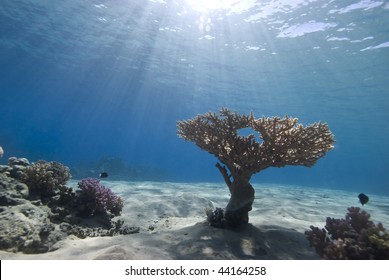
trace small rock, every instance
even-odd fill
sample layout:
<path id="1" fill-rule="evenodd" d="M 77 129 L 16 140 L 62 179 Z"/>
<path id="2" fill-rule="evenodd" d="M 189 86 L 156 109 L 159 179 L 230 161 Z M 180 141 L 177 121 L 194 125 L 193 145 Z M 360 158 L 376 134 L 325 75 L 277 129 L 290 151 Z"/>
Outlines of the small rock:
<path id="1" fill-rule="evenodd" d="M 29 166 L 30 164 L 28 160 L 29 159 L 23 158 L 10 157 L 8 160 L 8 165 L 11 166 L 19 165 L 20 166 Z"/>
<path id="2" fill-rule="evenodd" d="M 23 183 L 17 183 L 15 186 L 15 188 L 17 192 L 20 196 L 22 198 L 26 198 L 24 199 L 28 198 L 29 194 L 29 190 L 27 185 Z"/>

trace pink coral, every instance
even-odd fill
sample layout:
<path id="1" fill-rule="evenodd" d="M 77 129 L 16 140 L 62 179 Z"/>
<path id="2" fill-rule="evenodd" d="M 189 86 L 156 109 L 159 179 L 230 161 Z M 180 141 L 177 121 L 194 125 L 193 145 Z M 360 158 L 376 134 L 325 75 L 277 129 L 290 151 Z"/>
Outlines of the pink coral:
<path id="1" fill-rule="evenodd" d="M 93 178 L 86 178 L 78 182 L 78 187 L 82 190 L 82 194 L 83 202 L 86 207 L 85 212 L 91 215 L 102 213 L 106 213 L 108 211 L 116 215 L 119 215 L 123 207 L 123 202 L 122 198 L 118 196 L 110 189 L 100 184 L 100 180 Z"/>
<path id="2" fill-rule="evenodd" d="M 389 235 L 381 223 L 375 224 L 370 220 L 370 216 L 367 212 L 362 210 L 358 207 L 350 207 L 344 219 L 327 218 L 325 228 L 321 229 L 317 227 L 311 226 L 311 230 L 305 232 L 310 245 L 315 248 L 317 253 L 324 259 L 389 259 Z"/>

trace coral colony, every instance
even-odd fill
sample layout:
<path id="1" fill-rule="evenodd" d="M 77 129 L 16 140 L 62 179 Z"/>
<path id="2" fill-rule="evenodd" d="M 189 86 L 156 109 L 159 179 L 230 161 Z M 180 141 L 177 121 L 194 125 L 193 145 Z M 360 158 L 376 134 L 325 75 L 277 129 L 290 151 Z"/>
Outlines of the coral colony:
<path id="1" fill-rule="evenodd" d="M 312 166 L 329 151 L 333 148 L 334 138 L 326 123 L 316 123 L 306 126 L 299 124 L 297 119 L 288 117 L 281 118 L 277 117 L 255 119 L 254 114 L 240 115 L 226 108 L 222 108 L 219 114 L 210 112 L 185 121 L 177 122 L 178 135 L 185 140 L 194 142 L 197 146 L 217 157 L 219 161 L 216 165 L 223 177 L 229 189 L 231 197 L 226 209 L 206 210 L 210 224 L 217 227 L 236 227 L 248 223 L 248 213 L 252 208 L 254 197 L 254 189 L 249 182 L 252 175 L 270 167 L 283 167 L 287 165 L 299 165 L 308 167 Z M 261 142 L 258 142 L 253 134 L 246 136 L 239 135 L 239 130 L 249 128 L 260 135 Z"/>
<path id="2" fill-rule="evenodd" d="M 109 211 L 116 215 L 119 215 L 123 207 L 123 200 L 108 188 L 100 184 L 100 180 L 93 178 L 82 179 L 82 180 L 78 182 L 78 186 L 82 191 L 85 197 L 84 201 L 88 212 L 92 215 L 96 213 L 104 213 Z"/>
<path id="3" fill-rule="evenodd" d="M 322 229 L 312 226 L 305 233 L 310 244 L 323 259 L 358 259 L 362 260 L 373 259 L 389 259 L 389 235 L 381 223 L 375 225 L 370 219 L 370 215 L 358 207 L 350 207 L 344 219 L 327 218 L 325 227 Z"/>
<path id="4" fill-rule="evenodd" d="M 64 188 L 66 183 L 70 178 L 69 168 L 57 162 L 48 162 L 41 160 L 31 165 L 27 165 L 23 172 L 20 173 L 21 181 L 28 185 L 30 192 L 32 193 L 41 195 L 43 197 L 49 197 L 54 195 L 59 188 Z"/>

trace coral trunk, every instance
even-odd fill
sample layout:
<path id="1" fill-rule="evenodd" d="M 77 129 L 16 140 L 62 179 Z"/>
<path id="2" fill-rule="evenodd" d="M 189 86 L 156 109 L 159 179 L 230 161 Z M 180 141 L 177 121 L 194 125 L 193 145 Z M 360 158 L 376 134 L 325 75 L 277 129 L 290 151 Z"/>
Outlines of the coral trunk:
<path id="1" fill-rule="evenodd" d="M 252 210 L 252 205 L 255 197 L 255 193 L 254 189 L 251 184 L 247 180 L 244 184 L 240 183 L 239 185 L 236 181 L 230 184 L 231 196 L 230 201 L 225 209 L 217 208 L 213 211 L 212 209 L 206 209 L 206 213 L 210 224 L 215 227 L 219 227 L 236 228 L 246 224 L 249 222 L 249 217 L 248 212 Z"/>
<path id="2" fill-rule="evenodd" d="M 255 197 L 255 193 L 254 189 L 251 184 L 247 182 L 245 185 L 236 185 L 233 181 L 231 191 L 231 197 L 229 202 L 225 210 L 224 219 L 225 217 L 226 222 L 229 227 L 238 227 L 244 224 L 247 224 L 249 220 L 248 212 L 252 210 L 252 205 Z"/>

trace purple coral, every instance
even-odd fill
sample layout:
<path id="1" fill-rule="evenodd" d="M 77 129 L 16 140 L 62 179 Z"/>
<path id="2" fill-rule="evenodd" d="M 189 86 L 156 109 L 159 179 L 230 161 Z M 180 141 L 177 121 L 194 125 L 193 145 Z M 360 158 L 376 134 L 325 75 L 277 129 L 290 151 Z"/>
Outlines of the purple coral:
<path id="1" fill-rule="evenodd" d="M 85 204 L 86 210 L 90 216 L 91 215 L 102 213 L 109 211 L 115 215 L 119 215 L 123 207 L 123 202 L 122 198 L 118 196 L 110 189 L 100 184 L 100 180 L 93 178 L 86 178 L 78 182 L 78 187 L 82 190 L 82 194 L 84 199 L 83 203 Z"/>
<path id="2" fill-rule="evenodd" d="M 315 248 L 317 253 L 324 259 L 389 259 L 389 234 L 385 229 L 381 223 L 375 224 L 370 220 L 370 216 L 367 212 L 362 210 L 358 207 L 350 207 L 344 219 L 327 218 L 325 228 L 321 229 L 311 226 L 311 230 L 304 232 L 311 246 Z"/>

